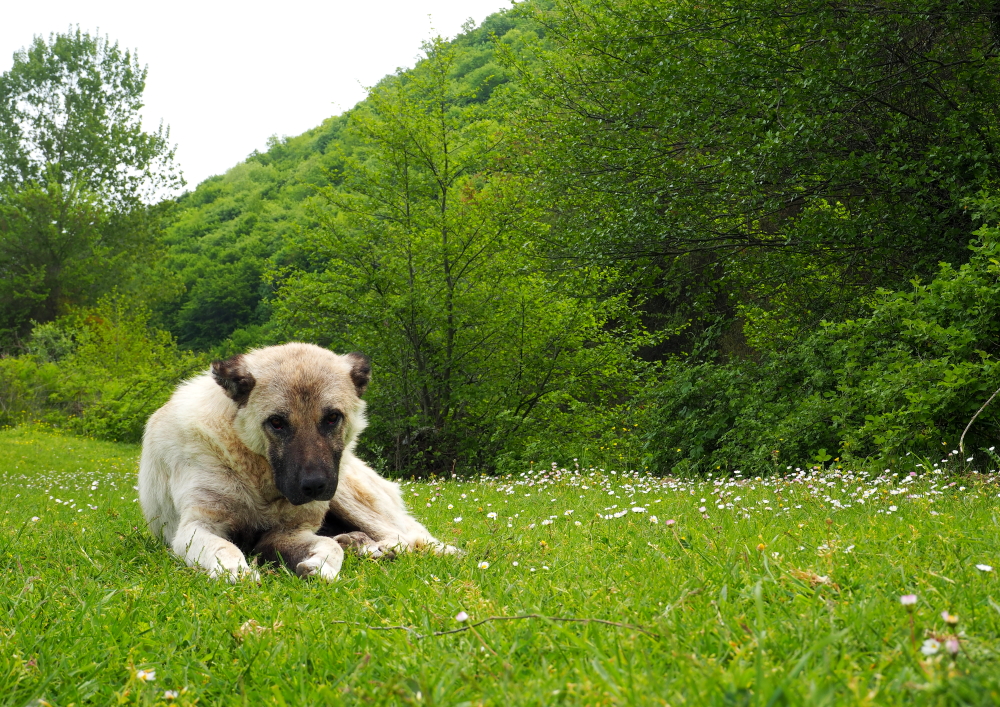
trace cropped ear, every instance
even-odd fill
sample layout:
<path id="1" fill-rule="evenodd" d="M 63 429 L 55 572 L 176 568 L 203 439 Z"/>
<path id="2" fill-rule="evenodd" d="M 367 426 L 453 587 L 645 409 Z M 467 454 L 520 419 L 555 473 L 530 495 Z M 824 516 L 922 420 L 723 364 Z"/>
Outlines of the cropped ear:
<path id="1" fill-rule="evenodd" d="M 256 382 L 255 378 L 246 368 L 243 355 L 239 354 L 223 361 L 217 360 L 211 363 L 211 372 L 214 379 L 225 391 L 228 396 L 240 407 L 245 406 Z"/>
<path id="2" fill-rule="evenodd" d="M 350 376 L 354 384 L 359 397 L 363 396 L 367 388 L 371 375 L 371 368 L 370 359 L 362 353 L 357 352 L 353 352 L 345 355 L 352 367 L 350 372 Z"/>

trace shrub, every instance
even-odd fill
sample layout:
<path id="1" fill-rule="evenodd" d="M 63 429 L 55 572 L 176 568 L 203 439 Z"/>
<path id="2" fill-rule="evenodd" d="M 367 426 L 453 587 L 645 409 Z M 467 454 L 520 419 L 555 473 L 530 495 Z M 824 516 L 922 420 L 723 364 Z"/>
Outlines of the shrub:
<path id="1" fill-rule="evenodd" d="M 909 452 L 937 457 L 943 445 L 956 448 L 965 425 L 1000 383 L 1000 228 L 989 224 L 975 231 L 970 261 L 958 268 L 942 262 L 934 279 L 926 284 L 915 280 L 911 291 L 879 291 L 870 303 L 867 316 L 823 325 L 816 331 L 792 341 L 785 350 L 766 353 L 760 361 L 706 362 L 692 366 L 679 361 L 669 362 L 658 385 L 637 402 L 653 407 L 648 463 L 662 470 L 682 464 L 704 469 L 716 466 L 774 467 L 785 463 L 868 457 L 891 460 Z M 1000 407 L 988 407 L 968 433 L 967 446 L 975 449 L 994 444 L 1000 430 Z M 1000 211 L 1000 201 L 991 198 L 978 205 L 983 216 L 990 217 Z"/>
<path id="2" fill-rule="evenodd" d="M 34 356 L 0 358 L 0 426 L 14 426 L 31 420 L 38 419 L 42 416 L 49 398 L 59 387 L 60 373 L 58 367 L 52 363 L 39 362 Z"/>
<path id="3" fill-rule="evenodd" d="M 96 307 L 78 311 L 47 324 L 36 326 L 28 345 L 29 354 L 15 358 L 0 359 L 0 424 L 15 424 L 32 419 L 41 419 L 76 432 L 106 439 L 135 442 L 140 440 L 146 418 L 168 399 L 177 383 L 208 363 L 204 356 L 180 350 L 168 333 L 149 327 L 149 310 L 129 303 L 123 296 L 113 295 L 101 299 Z"/>

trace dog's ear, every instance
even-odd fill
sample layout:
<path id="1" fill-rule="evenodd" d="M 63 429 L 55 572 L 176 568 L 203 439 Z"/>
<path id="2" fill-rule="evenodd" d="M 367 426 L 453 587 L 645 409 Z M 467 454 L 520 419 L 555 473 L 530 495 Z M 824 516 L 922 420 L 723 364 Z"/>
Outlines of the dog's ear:
<path id="1" fill-rule="evenodd" d="M 350 377 L 355 386 L 357 394 L 360 398 L 365 393 L 371 376 L 371 366 L 370 359 L 362 353 L 356 352 L 345 354 L 348 361 L 351 365 Z"/>
<path id="2" fill-rule="evenodd" d="M 216 360 L 211 363 L 211 372 L 214 379 L 225 391 L 228 396 L 240 407 L 245 406 L 256 382 L 254 376 L 246 369 L 244 355 L 240 354 L 226 360 Z"/>

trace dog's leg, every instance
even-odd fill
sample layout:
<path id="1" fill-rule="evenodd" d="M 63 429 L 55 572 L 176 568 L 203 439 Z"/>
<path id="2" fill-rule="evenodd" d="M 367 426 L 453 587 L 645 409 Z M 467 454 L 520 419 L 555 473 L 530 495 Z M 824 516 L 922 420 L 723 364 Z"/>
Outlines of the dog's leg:
<path id="1" fill-rule="evenodd" d="M 244 578 L 259 580 L 259 574 L 249 566 L 242 552 L 233 543 L 221 536 L 219 530 L 203 520 L 189 519 L 181 521 L 171 544 L 173 551 L 184 559 L 189 566 L 204 568 L 213 579 L 225 578 L 228 582 L 235 582 Z"/>
<path id="2" fill-rule="evenodd" d="M 359 530 L 340 534 L 333 536 L 333 540 L 340 544 L 345 551 L 352 550 L 362 557 L 380 558 L 384 556 L 392 560 L 395 556 L 395 552 L 387 547 L 381 545 L 363 532 Z"/>
<path id="3" fill-rule="evenodd" d="M 420 523 L 408 513 L 396 484 L 383 478 L 355 457 L 341 467 L 338 489 L 331 502 L 324 528 L 331 534 L 337 535 L 352 530 L 360 530 L 374 541 L 381 552 L 427 548 L 439 554 L 458 553 L 458 548 L 440 542 Z"/>
<path id="4" fill-rule="evenodd" d="M 302 577 L 317 575 L 329 582 L 337 578 L 343 562 L 344 552 L 340 544 L 331 538 L 317 535 L 310 529 L 280 529 L 265 534 L 254 549 L 254 553 L 259 555 L 266 562 L 282 562 Z"/>

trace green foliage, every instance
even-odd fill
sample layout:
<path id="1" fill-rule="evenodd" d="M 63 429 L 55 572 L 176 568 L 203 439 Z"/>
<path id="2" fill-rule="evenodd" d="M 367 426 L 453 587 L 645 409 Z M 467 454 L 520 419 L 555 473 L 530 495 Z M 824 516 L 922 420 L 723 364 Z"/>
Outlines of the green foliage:
<path id="1" fill-rule="evenodd" d="M 161 126 L 155 134 L 142 131 L 140 112 L 147 71 L 130 51 L 123 52 L 106 38 L 94 37 L 78 28 L 65 34 L 53 33 L 47 41 L 37 36 L 30 47 L 15 53 L 13 67 L 0 77 L 0 182 L 20 188 L 33 184 L 58 185 L 65 190 L 74 188 L 97 196 L 101 203 L 128 210 L 138 201 L 152 201 L 161 190 L 170 190 L 184 182 L 173 170 L 173 149 L 168 145 L 169 132 Z"/>
<path id="2" fill-rule="evenodd" d="M 799 463 L 827 454 L 827 450 L 844 457 L 893 459 L 910 452 L 936 457 L 942 450 L 956 448 L 965 426 L 1000 383 L 1000 230 L 993 223 L 976 230 L 969 261 L 958 268 L 942 262 L 935 278 L 925 284 L 915 280 L 909 291 L 880 290 L 870 301 L 865 315 L 828 324 L 762 354 L 760 360 L 692 365 L 674 360 L 649 400 L 656 420 L 650 435 L 650 455 L 658 468 L 669 468 L 685 460 L 702 468 L 743 466 L 767 469 L 779 462 Z M 988 407 L 970 430 L 966 445 L 975 451 L 993 445 L 1000 434 L 1000 408 Z M 996 219 L 997 199 L 982 201 L 977 208 L 988 218 Z"/>
<path id="3" fill-rule="evenodd" d="M 5 363 L 5 420 L 69 414 L 75 429 L 135 439 L 142 412 L 187 365 L 165 330 L 182 345 L 221 356 L 295 337 L 373 356 L 371 446 L 393 470 L 502 469 L 554 453 L 591 463 L 656 469 L 777 468 L 788 462 L 931 452 L 955 444 L 963 426 L 997 385 L 994 226 L 982 229 L 970 251 L 971 195 L 991 194 L 998 177 L 996 11 L 988 2 L 843 5 L 825 3 L 540 0 L 494 15 L 451 40 L 431 42 L 426 59 L 383 80 L 359 106 L 298 137 L 270 139 L 267 149 L 165 206 L 138 208 L 142 193 L 174 184 L 165 132 L 142 134 L 134 117 L 146 73 L 132 55 L 79 31 L 35 41 L 1 82 L 0 347 L 31 354 Z M 133 322 L 154 365 L 144 380 L 137 351 L 134 385 L 81 351 L 104 336 L 94 322 L 58 316 L 91 308 L 114 286 L 130 310 L 153 309 Z M 970 447 L 987 447 L 1000 430 L 990 407 L 970 431 Z M 104 179 L 105 162 L 124 150 L 134 153 L 120 179 Z"/>
<path id="4" fill-rule="evenodd" d="M 151 264 L 158 250 L 156 238 L 160 220 L 168 209 L 147 205 L 183 181 L 173 173 L 172 154 L 164 128 L 153 134 L 142 131 L 140 111 L 146 72 L 133 56 L 104 39 L 77 30 L 66 34 L 53 34 L 47 42 L 37 37 L 31 47 L 15 54 L 13 67 L 0 77 L 0 299 L 5 303 L 0 314 L 0 350 L 18 350 L 34 322 L 48 322 L 73 307 L 90 306 L 115 286 L 139 299 L 152 301 L 169 294 L 173 283 Z"/>
<path id="5" fill-rule="evenodd" d="M 157 253 L 155 237 L 163 208 L 137 208 L 124 212 L 115 211 L 100 203 L 96 196 L 82 191 L 76 187 L 64 188 L 58 184 L 41 185 L 29 183 L 18 190 L 10 186 L 0 186 L 0 295 L 5 304 L 0 312 L 0 347 L 14 348 L 29 332 L 33 322 L 48 322 L 72 307 L 93 305 L 100 296 L 118 286 L 141 299 L 154 299 L 170 292 L 172 285 L 169 275 L 163 277 L 152 262 Z M 150 276 L 157 276 L 160 281 L 153 283 Z"/>
<path id="6" fill-rule="evenodd" d="M 542 26 L 547 44 L 503 53 L 506 65 L 518 69 L 524 105 L 516 115 L 527 150 L 517 166 L 538 176 L 537 186 L 557 215 L 549 239 L 554 252 L 591 262 L 631 261 L 640 272 L 621 284 L 636 293 L 669 300 L 669 308 L 692 320 L 733 318 L 733 302 L 751 300 L 775 308 L 765 295 L 774 287 L 790 288 L 796 306 L 776 318 L 815 327 L 820 319 L 854 315 L 854 302 L 882 287 L 898 287 L 914 276 L 932 277 L 938 261 L 962 262 L 971 223 L 962 202 L 999 177 L 996 10 L 993 2 L 830 3 L 819 0 L 701 2 L 697 0 L 557 0 L 546 4 L 522 3 L 515 11 Z M 707 311 L 675 293 L 674 255 L 714 253 L 712 267 L 696 272 L 703 285 L 741 286 Z M 816 271 L 839 274 L 831 293 L 810 292 Z M 705 344 L 695 336 L 697 326 L 682 344 L 688 353 Z"/>
<path id="7" fill-rule="evenodd" d="M 120 294 L 103 298 L 94 308 L 79 310 L 50 323 L 36 326 L 28 345 L 29 353 L 22 356 L 0 359 L 0 399 L 3 406 L 1 424 L 12 424 L 31 419 L 41 419 L 70 430 L 104 439 L 139 442 L 146 419 L 169 398 L 178 382 L 191 375 L 207 364 L 206 357 L 179 350 L 170 335 L 149 326 L 149 312 Z"/>
<path id="8" fill-rule="evenodd" d="M 356 132 L 344 132 L 350 113 L 325 120 L 322 125 L 297 137 L 270 138 L 266 152 L 253 152 L 246 161 L 219 176 L 210 178 L 178 200 L 178 213 L 166 228 L 164 243 L 168 249 L 165 265 L 184 282 L 185 292 L 154 307 L 156 323 L 174 334 L 182 345 L 203 349 L 233 350 L 234 342 L 225 342 L 228 337 L 260 346 L 275 342 L 277 334 L 269 324 L 273 290 L 260 276 L 272 268 L 292 267 L 304 270 L 312 266 L 299 241 L 298 232 L 316 225 L 309 203 L 318 188 L 338 189 L 343 162 L 359 147 L 361 138 Z M 478 28 L 468 26 L 449 45 L 455 56 L 450 66 L 456 107 L 483 104 L 511 80 L 511 72 L 497 64 L 491 34 L 506 46 L 518 48 L 535 35 L 531 21 L 512 19 L 503 11 L 490 17 Z"/>
<path id="9" fill-rule="evenodd" d="M 64 325 L 75 339 L 76 346 L 72 353 L 61 361 L 61 367 L 67 378 L 56 401 L 67 410 L 80 412 L 66 422 L 68 428 L 100 438 L 133 442 L 140 441 L 147 417 L 169 399 L 177 384 L 206 365 L 206 357 L 179 350 L 169 333 L 148 327 L 149 312 L 119 297 L 103 299 L 96 308 L 69 317 Z"/>
<path id="10" fill-rule="evenodd" d="M 40 362 L 31 356 L 0 358 L 0 427 L 13 426 L 41 418 L 51 395 L 58 390 L 62 375 L 57 365 L 50 362 Z"/>
<path id="11" fill-rule="evenodd" d="M 545 230 L 541 215 L 526 197 L 524 180 L 497 171 L 495 154 L 505 135 L 488 110 L 454 78 L 457 51 L 439 40 L 426 46 L 427 58 L 411 71 L 384 81 L 352 115 L 347 129 L 359 142 L 332 186 L 319 190 L 326 203 L 314 212 L 319 227 L 303 235 L 299 245 L 310 252 L 310 269 L 285 273 L 275 313 L 291 336 L 321 342 L 342 350 L 362 349 L 373 358 L 376 372 L 370 395 L 374 412 L 373 438 L 395 472 L 495 464 L 495 455 L 516 445 L 521 428 L 550 397 L 607 362 L 615 350 L 601 330 L 618 303 L 588 303 L 564 294 L 566 284 L 584 293 L 600 273 L 580 271 L 568 284 L 545 276 L 536 260 L 534 239 Z"/>

